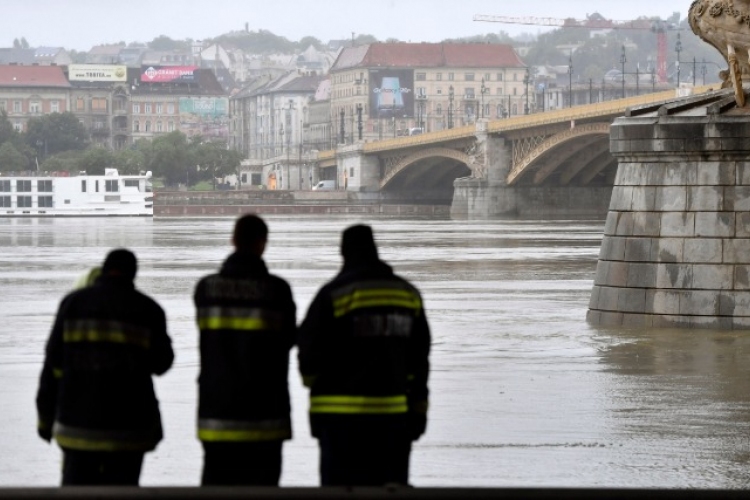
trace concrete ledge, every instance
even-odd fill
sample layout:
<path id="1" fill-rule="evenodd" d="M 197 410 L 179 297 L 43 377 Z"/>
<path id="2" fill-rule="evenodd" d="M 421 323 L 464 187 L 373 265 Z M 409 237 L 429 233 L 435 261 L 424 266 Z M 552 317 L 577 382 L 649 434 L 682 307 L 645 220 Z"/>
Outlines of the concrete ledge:
<path id="1" fill-rule="evenodd" d="M 750 490 L 686 490 L 649 488 L 637 489 L 573 488 L 420 488 L 397 487 L 391 488 L 368 488 L 364 487 L 344 488 L 246 488 L 242 487 L 176 488 L 93 487 L 84 488 L 67 487 L 63 488 L 10 488 L 0 489 L 0 500 L 29 500 L 55 499 L 59 500 L 90 499 L 112 500 L 123 499 L 153 499 L 166 500 L 189 499 L 245 499 L 266 500 L 331 499 L 375 499 L 446 500 L 481 499 L 521 500 L 738 500 L 750 500 Z"/>

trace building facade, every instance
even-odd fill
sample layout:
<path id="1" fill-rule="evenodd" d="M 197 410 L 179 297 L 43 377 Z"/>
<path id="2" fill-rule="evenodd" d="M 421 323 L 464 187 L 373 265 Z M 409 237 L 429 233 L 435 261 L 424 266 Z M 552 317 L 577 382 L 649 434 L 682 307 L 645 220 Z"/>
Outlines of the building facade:
<path id="1" fill-rule="evenodd" d="M 29 119 L 56 112 L 60 113 L 70 111 L 70 94 L 71 86 L 64 73 L 62 67 L 56 66 L 36 66 L 4 65 L 0 68 L 0 111 L 5 110 L 14 128 L 20 132 L 26 131 Z"/>
<path id="2" fill-rule="evenodd" d="M 426 131 L 434 131 L 471 124 L 479 118 L 495 119 L 523 114 L 533 107 L 534 94 L 526 66 L 510 45 L 466 43 L 459 44 L 439 43 L 400 43 L 376 43 L 343 49 L 331 70 L 331 120 L 334 124 L 339 143 L 351 143 L 359 139 L 360 115 L 362 124 L 362 140 L 372 140 L 403 135 L 416 128 Z"/>

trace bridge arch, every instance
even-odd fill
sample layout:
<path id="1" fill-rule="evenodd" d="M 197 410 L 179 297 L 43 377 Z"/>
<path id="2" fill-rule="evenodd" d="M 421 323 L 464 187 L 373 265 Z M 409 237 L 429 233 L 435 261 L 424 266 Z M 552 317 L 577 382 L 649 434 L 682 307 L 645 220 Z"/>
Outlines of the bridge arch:
<path id="1" fill-rule="evenodd" d="M 508 185 L 515 185 L 527 173 L 535 169 L 538 165 L 539 160 L 553 150 L 557 149 L 567 143 L 584 140 L 584 146 L 588 146 L 598 138 L 609 135 L 610 123 L 599 122 L 574 126 L 547 138 L 517 162 L 506 179 Z M 559 154 L 554 161 L 549 162 L 536 172 L 534 182 L 537 184 L 541 182 L 566 160 L 576 152 L 572 150 L 567 154 Z M 588 137 L 593 140 L 585 141 Z"/>
<path id="2" fill-rule="evenodd" d="M 400 173 L 414 164 L 425 159 L 436 158 L 440 158 L 451 159 L 464 164 L 471 172 L 471 177 L 481 177 L 484 170 L 484 167 L 476 162 L 475 157 L 461 151 L 444 147 L 433 147 L 427 149 L 416 151 L 402 157 L 392 158 L 390 162 L 387 161 L 385 172 L 380 181 L 380 190 L 385 187 Z"/>

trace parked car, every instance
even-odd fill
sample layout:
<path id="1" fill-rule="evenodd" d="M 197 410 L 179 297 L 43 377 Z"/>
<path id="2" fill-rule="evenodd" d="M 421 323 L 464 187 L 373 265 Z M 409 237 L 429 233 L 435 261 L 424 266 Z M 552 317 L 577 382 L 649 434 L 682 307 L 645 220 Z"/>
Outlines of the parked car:
<path id="1" fill-rule="evenodd" d="M 321 180 L 311 189 L 316 190 L 335 190 L 336 188 L 335 184 L 335 180 Z"/>

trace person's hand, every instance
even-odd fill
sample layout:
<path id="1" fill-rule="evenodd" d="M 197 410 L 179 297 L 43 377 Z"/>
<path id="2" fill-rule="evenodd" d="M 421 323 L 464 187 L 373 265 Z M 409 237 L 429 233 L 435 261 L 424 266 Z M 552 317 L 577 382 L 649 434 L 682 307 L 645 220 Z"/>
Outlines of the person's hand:
<path id="1" fill-rule="evenodd" d="M 46 441 L 47 443 L 51 442 L 52 436 L 52 431 L 51 427 L 38 427 L 37 429 L 39 437 Z"/>

